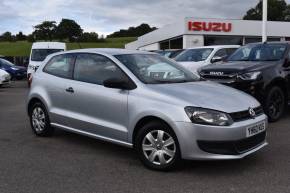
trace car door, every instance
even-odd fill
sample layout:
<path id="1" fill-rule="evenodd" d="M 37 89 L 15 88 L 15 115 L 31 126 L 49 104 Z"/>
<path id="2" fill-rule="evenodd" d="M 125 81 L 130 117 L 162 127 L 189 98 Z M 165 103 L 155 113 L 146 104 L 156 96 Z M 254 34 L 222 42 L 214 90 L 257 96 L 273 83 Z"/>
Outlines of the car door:
<path id="1" fill-rule="evenodd" d="M 41 85 L 45 88 L 47 97 L 50 116 L 50 120 L 52 124 L 57 124 L 63 126 L 67 126 L 67 118 L 70 117 L 70 113 L 68 111 L 68 105 L 69 105 L 65 99 L 71 95 L 67 90 L 67 89 L 71 83 L 73 68 L 75 57 L 73 54 L 64 54 L 58 55 L 53 57 L 44 67 L 43 72 L 39 78 L 37 77 L 41 81 Z"/>
<path id="2" fill-rule="evenodd" d="M 69 126 L 72 128 L 90 133 L 109 138 L 122 141 L 127 141 L 128 109 L 127 110 L 128 95 L 128 91 L 119 89 L 107 88 L 103 86 L 103 81 L 112 78 L 118 78 L 122 76 L 126 76 L 122 70 L 110 59 L 102 55 L 81 53 L 76 56 L 75 66 L 73 76 L 73 82 L 69 88 L 73 89 L 73 93 L 65 100 L 69 103 L 69 110 L 72 115 L 69 121 Z"/>

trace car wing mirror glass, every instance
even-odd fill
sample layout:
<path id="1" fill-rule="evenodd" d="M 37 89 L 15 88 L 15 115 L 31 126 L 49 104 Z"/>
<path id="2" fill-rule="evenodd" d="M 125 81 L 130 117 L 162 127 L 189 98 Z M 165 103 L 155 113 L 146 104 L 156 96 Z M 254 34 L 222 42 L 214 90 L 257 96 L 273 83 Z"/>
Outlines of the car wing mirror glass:
<path id="1" fill-rule="evenodd" d="M 132 90 L 136 88 L 136 85 L 132 82 L 129 80 L 124 80 L 116 78 L 112 78 L 108 79 L 104 81 L 103 82 L 104 87 L 111 88 L 126 90 Z"/>
<path id="2" fill-rule="evenodd" d="M 214 63 L 219 62 L 223 60 L 223 57 L 218 56 L 214 56 L 211 60 L 211 63 Z"/>

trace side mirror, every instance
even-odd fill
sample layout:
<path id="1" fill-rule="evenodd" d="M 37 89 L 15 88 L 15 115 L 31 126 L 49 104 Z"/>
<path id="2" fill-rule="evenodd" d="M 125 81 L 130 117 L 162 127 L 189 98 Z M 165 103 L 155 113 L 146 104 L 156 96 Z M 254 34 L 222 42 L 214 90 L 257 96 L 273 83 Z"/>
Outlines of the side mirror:
<path id="1" fill-rule="evenodd" d="M 103 85 L 108 88 L 112 88 L 126 90 L 132 90 L 136 88 L 136 86 L 132 81 L 128 80 L 124 80 L 116 78 L 110 78 L 112 79 L 108 79 L 103 82 Z"/>
<path id="2" fill-rule="evenodd" d="M 219 62 L 223 60 L 223 57 L 215 56 L 211 59 L 211 63 L 214 63 Z"/>

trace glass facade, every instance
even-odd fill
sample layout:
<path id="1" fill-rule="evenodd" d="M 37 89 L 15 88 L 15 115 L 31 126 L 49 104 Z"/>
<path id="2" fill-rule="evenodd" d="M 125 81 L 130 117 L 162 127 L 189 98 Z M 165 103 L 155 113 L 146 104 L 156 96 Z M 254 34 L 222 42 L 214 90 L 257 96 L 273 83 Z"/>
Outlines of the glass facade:
<path id="1" fill-rule="evenodd" d="M 243 37 L 241 36 L 204 36 L 204 44 L 205 46 L 214 45 L 242 45 L 243 43 Z"/>
<path id="2" fill-rule="evenodd" d="M 208 35 L 204 35 L 204 46 L 217 45 L 241 45 L 251 43 L 261 42 L 262 38 L 258 36 L 220 36 Z M 159 43 L 160 45 L 160 50 L 175 49 L 183 49 L 183 37 L 181 36 L 182 37 L 177 37 L 173 39 L 166 40 Z M 268 37 L 267 41 L 281 41 L 281 38 L 277 37 Z M 286 41 L 288 40 L 289 42 L 290 38 L 290 37 L 286 37 Z"/>
<path id="3" fill-rule="evenodd" d="M 245 44 L 251 43 L 262 42 L 262 38 L 260 37 L 245 37 Z M 280 38 L 277 38 L 269 37 L 268 36 L 267 41 L 280 41 Z"/>
<path id="4" fill-rule="evenodd" d="M 160 50 L 173 49 L 182 49 L 183 47 L 183 37 L 178 37 L 176 38 L 160 42 Z"/>

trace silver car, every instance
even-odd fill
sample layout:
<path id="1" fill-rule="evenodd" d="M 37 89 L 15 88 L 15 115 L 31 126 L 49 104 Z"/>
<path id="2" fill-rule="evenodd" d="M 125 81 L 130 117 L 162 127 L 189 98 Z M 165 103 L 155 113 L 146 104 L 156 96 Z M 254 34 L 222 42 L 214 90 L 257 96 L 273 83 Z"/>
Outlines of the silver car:
<path id="1" fill-rule="evenodd" d="M 200 160 L 216 160 L 239 159 L 253 153 L 267 145 L 266 138 L 267 119 L 259 103 L 252 97 L 240 91 L 213 82 L 203 81 L 173 61 L 153 53 L 115 49 L 84 49 L 54 54 L 48 57 L 44 63 L 34 75 L 27 103 L 27 108 L 32 128 L 36 136 L 50 136 L 56 128 L 119 144 L 136 149 L 141 160 L 148 168 L 159 170 L 167 170 L 173 168 L 181 159 Z"/>

